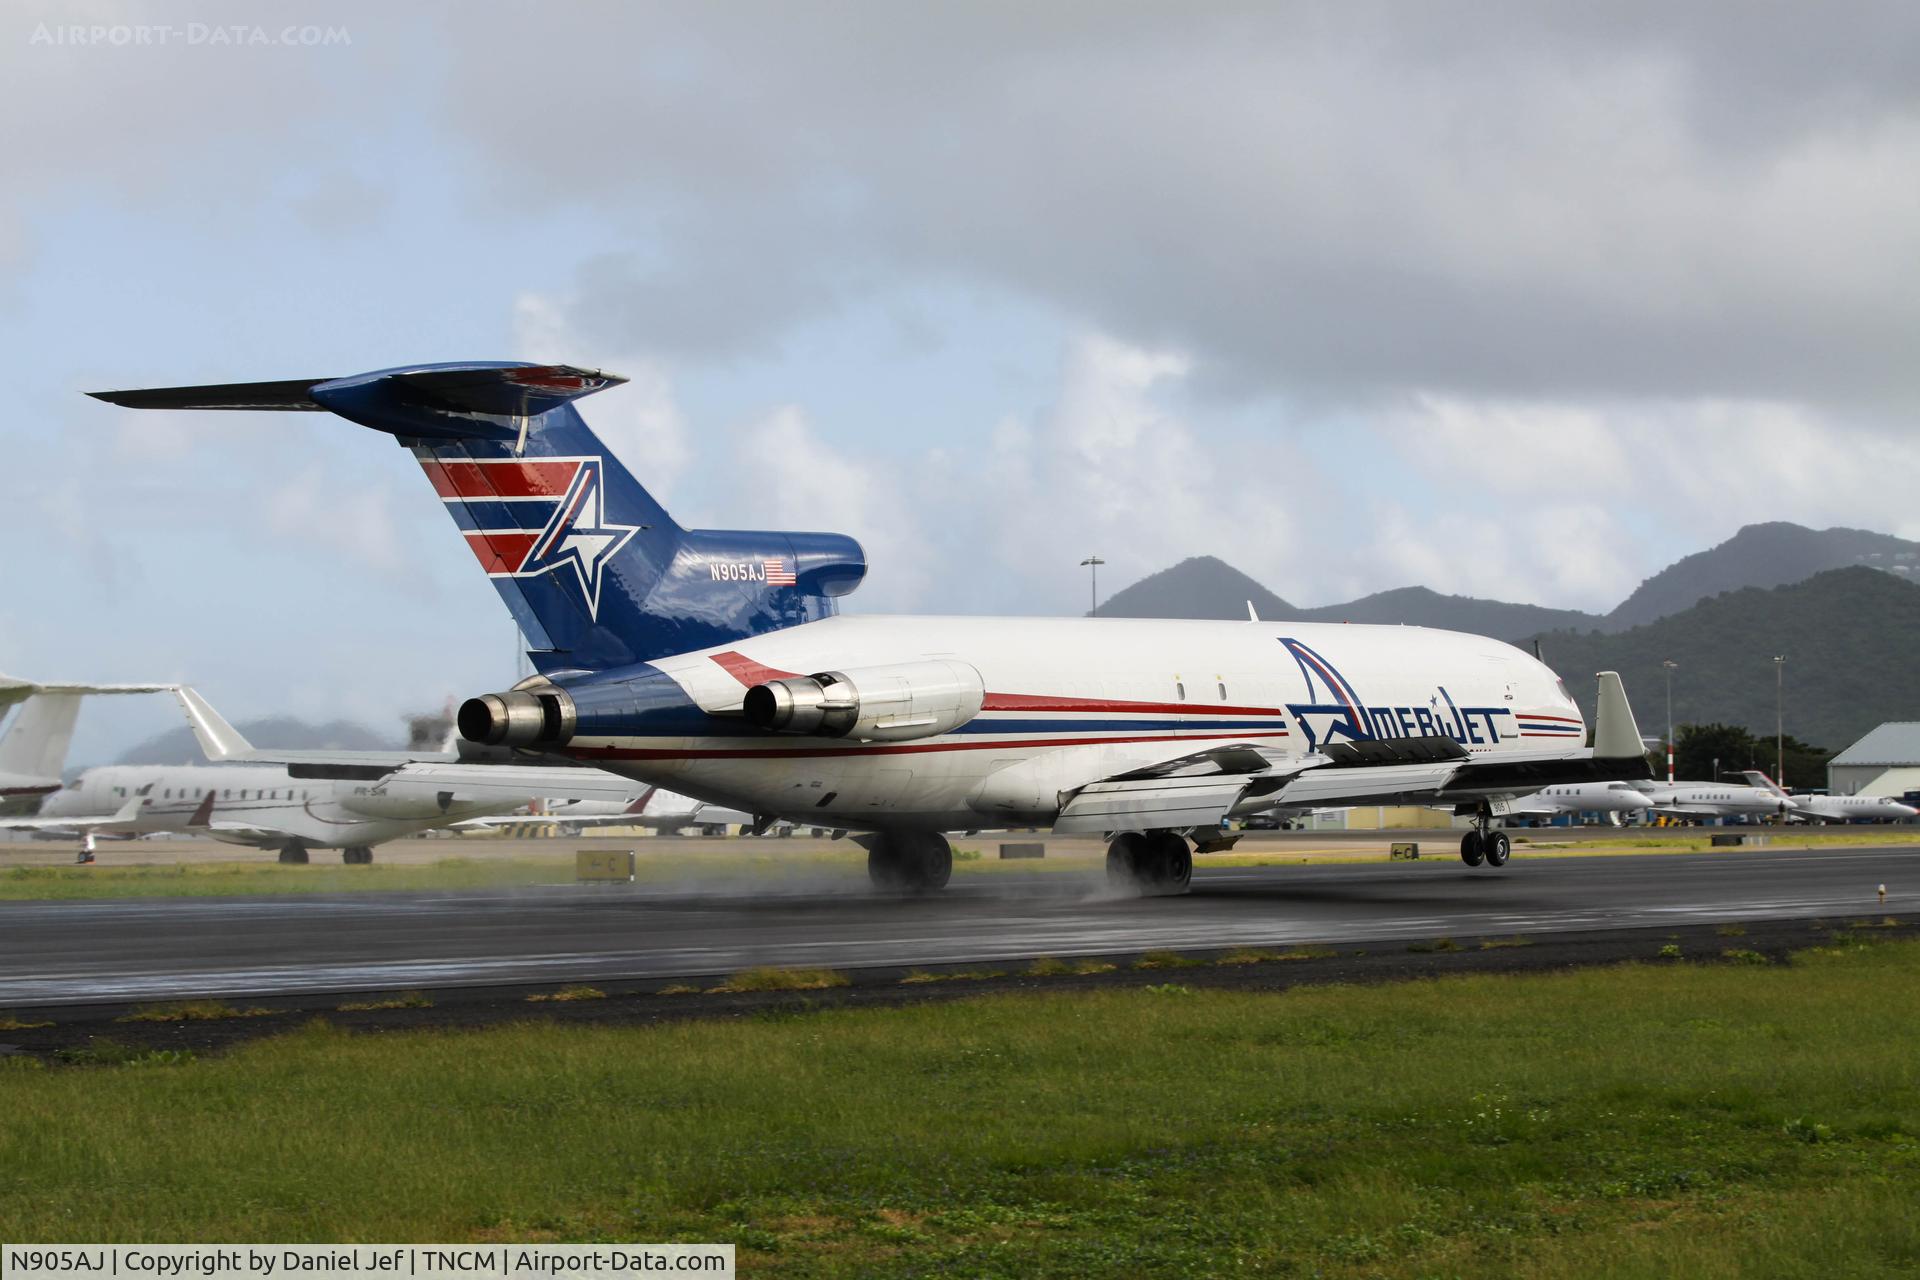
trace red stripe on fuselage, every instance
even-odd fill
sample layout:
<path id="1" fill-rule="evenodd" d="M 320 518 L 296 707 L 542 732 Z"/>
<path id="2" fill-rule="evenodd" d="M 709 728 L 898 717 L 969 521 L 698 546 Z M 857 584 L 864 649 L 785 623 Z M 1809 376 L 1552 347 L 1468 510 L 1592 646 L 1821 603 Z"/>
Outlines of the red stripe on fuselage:
<path id="1" fill-rule="evenodd" d="M 1203 716 L 1252 715 L 1274 716 L 1280 714 L 1277 708 L 1211 703 L 1169 703 L 1041 695 L 990 693 L 983 700 L 982 711 L 1062 712 L 1122 712 Z M 774 680 L 793 678 L 797 673 L 768 667 L 736 651 L 710 655 L 711 659 L 741 683 L 748 686 Z"/>
<path id="2" fill-rule="evenodd" d="M 466 461 L 443 461 L 422 457 L 421 464 L 436 492 L 442 499 L 474 499 L 532 497 L 560 497 L 565 494 L 580 464 L 576 461 L 492 460 L 484 462 Z"/>
<path id="3" fill-rule="evenodd" d="M 1157 742 L 1245 741 L 1288 736 L 1285 731 L 1236 734 L 1206 734 L 1091 737 L 893 744 L 853 747 L 746 749 L 670 749 L 603 747 L 570 748 L 566 753 L 581 760 L 636 760 L 810 758 L 910 754 L 974 750 L 1002 750 L 1019 747 L 1055 747 Z"/>
<path id="4" fill-rule="evenodd" d="M 485 571 L 491 574 L 516 573 L 525 562 L 533 544 L 539 535 L 532 532 L 469 532 L 464 535 Z"/>

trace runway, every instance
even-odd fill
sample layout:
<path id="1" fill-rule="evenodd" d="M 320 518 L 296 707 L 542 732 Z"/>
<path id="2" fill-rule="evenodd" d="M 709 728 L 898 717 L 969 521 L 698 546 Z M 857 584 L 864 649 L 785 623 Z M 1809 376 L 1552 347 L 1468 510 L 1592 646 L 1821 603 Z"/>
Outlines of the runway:
<path id="1" fill-rule="evenodd" d="M 850 875 L 770 897 L 600 885 L 447 893 L 0 903 L 0 1009 L 171 999 L 642 980 L 723 974 L 752 966 L 907 967 L 1145 951 L 1522 935 L 1794 917 L 1841 917 L 1920 910 L 1920 845 L 1607 857 L 1518 855 L 1505 871 L 1470 870 L 1456 861 L 1200 869 L 1188 896 L 1144 900 L 1112 897 L 1094 877 L 1052 872 L 965 876 L 941 897 L 911 901 L 876 897 Z"/>

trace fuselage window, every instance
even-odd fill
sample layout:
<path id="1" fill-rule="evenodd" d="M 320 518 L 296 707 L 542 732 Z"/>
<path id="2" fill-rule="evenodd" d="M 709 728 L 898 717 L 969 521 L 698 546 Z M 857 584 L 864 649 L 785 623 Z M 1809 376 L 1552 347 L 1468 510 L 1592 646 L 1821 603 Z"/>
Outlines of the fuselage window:
<path id="1" fill-rule="evenodd" d="M 1176 681 L 1176 692 L 1179 700 L 1185 700 L 1186 695 L 1183 682 Z"/>
<path id="2" fill-rule="evenodd" d="M 1227 699 L 1227 691 L 1224 682 L 1218 683 L 1218 693 L 1220 701 L 1225 702 Z"/>

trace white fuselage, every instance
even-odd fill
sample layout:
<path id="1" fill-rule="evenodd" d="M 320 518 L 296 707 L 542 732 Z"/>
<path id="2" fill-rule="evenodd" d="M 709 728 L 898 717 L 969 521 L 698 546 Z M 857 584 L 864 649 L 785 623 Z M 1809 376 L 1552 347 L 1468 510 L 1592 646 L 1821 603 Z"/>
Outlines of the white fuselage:
<path id="1" fill-rule="evenodd" d="M 1238 742 L 1285 756 L 1306 756 L 1325 743 L 1367 738 L 1450 737 L 1476 760 L 1585 743 L 1585 724 L 1574 701 L 1548 667 L 1509 645 L 1477 636 L 1414 627 L 1170 620 L 840 616 L 653 662 L 699 709 L 733 715 L 718 732 L 574 737 L 567 750 L 605 768 L 718 803 L 801 821 L 861 828 L 965 829 L 1002 822 L 1051 822 L 1065 791 L 1182 754 Z M 863 741 L 758 732 L 737 718 L 746 687 L 783 676 L 928 660 L 963 662 L 979 672 L 988 694 L 980 714 L 951 732 L 909 741 Z"/>
<path id="2" fill-rule="evenodd" d="M 1737 784 L 1693 782 L 1643 782 L 1635 785 L 1652 798 L 1656 812 L 1670 816 L 1693 817 L 1757 817 L 1780 816 L 1794 812 L 1797 806 L 1793 799 L 1759 787 Z"/>
<path id="3" fill-rule="evenodd" d="M 1552 786 L 1514 801 L 1508 810 L 1510 814 L 1524 816 L 1552 816 L 1583 813 L 1624 814 L 1652 809 L 1654 801 L 1635 784 L 1624 782 L 1603 782 Z"/>
<path id="4" fill-rule="evenodd" d="M 1861 821 L 1904 821 L 1920 815 L 1920 810 L 1901 801 L 1887 797 L 1854 795 L 1848 796 L 1797 794 L 1792 797 L 1797 816 L 1832 822 Z"/>
<path id="5" fill-rule="evenodd" d="M 40 809 L 40 818 L 99 817 L 118 813 L 133 796 L 143 798 L 136 817 L 122 829 L 135 834 L 193 829 L 230 842 L 270 848 L 293 841 L 319 849 L 367 846 L 485 814 L 509 812 L 533 799 L 468 801 L 456 798 L 443 807 L 436 796 L 425 794 L 395 795 L 383 782 L 294 779 L 285 766 L 223 765 L 219 766 L 110 766 L 88 770 L 71 786 L 48 797 Z"/>

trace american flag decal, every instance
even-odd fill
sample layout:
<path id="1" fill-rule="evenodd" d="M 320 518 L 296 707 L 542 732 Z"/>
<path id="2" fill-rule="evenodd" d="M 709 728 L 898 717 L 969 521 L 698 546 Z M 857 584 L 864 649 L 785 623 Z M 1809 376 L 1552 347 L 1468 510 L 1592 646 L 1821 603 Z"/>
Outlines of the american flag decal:
<path id="1" fill-rule="evenodd" d="M 791 586 L 797 584 L 797 578 L 794 571 L 786 567 L 786 562 L 778 558 L 770 558 L 763 562 L 765 580 L 769 586 Z"/>

